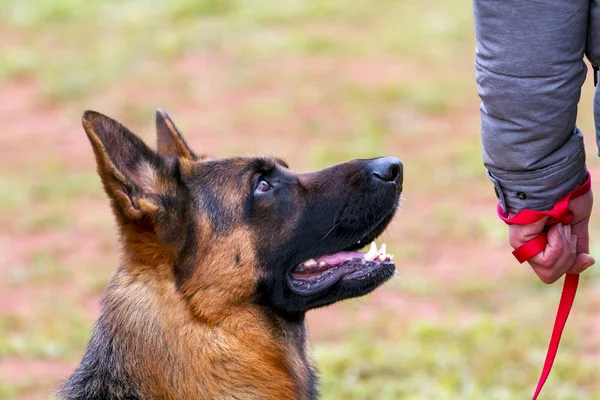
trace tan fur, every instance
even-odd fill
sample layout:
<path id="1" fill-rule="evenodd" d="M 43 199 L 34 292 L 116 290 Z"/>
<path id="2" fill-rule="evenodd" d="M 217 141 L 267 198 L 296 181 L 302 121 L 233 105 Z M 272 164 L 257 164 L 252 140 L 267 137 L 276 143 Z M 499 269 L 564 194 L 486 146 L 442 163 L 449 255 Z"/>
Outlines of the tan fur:
<path id="1" fill-rule="evenodd" d="M 141 162 L 139 166 L 137 171 L 139 184 L 140 188 L 149 193 L 165 193 L 168 189 L 167 184 L 160 179 L 157 175 L 155 170 L 146 162 Z"/>
<path id="2" fill-rule="evenodd" d="M 134 346 L 131 356 L 137 360 L 139 374 L 145 374 L 143 379 L 156 397 L 172 399 L 299 399 L 296 378 L 303 385 L 304 367 L 292 345 L 283 338 L 277 336 L 262 309 L 249 302 L 255 277 L 251 257 L 245 257 L 238 266 L 234 266 L 224 253 L 210 255 L 213 261 L 203 260 L 199 276 L 193 278 L 194 295 L 186 299 L 177 291 L 169 265 L 150 266 L 135 263 L 124 266 L 113 279 L 106 297 L 107 302 L 117 304 L 127 317 L 115 315 L 120 321 L 120 328 L 128 333 Z M 244 239 L 245 232 L 234 232 L 222 248 Z"/>
<path id="3" fill-rule="evenodd" d="M 82 122 L 92 144 L 98 165 L 98 171 L 111 202 L 120 230 L 122 245 L 122 262 L 111 282 L 103 299 L 100 339 L 110 338 L 109 344 L 125 355 L 118 364 L 119 372 L 142 384 L 139 390 L 143 399 L 215 399 L 266 400 L 307 399 L 309 366 L 304 360 L 312 363 L 308 346 L 299 349 L 277 326 L 278 319 L 256 303 L 254 298 L 260 270 L 255 252 L 256 244 L 260 239 L 242 225 L 215 238 L 209 221 L 200 215 L 194 223 L 197 229 L 193 251 L 193 273 L 179 282 L 174 272 L 182 246 L 176 239 L 166 243 L 160 240 L 156 218 L 161 210 L 157 195 L 177 196 L 176 185 L 164 179 L 150 163 L 142 160 L 128 170 L 119 170 L 117 157 L 128 155 L 107 153 L 106 137 L 97 131 L 109 123 L 97 114 L 88 114 Z M 173 125 L 167 125 L 171 134 L 167 148 L 177 154 L 181 175 L 192 174 L 199 161 L 181 140 Z M 241 215 L 241 197 L 235 182 L 215 182 L 222 194 L 221 200 L 228 211 Z M 181 229 L 180 236 L 184 237 L 183 225 L 161 229 Z M 232 159 L 232 165 L 243 165 L 241 160 Z M 66 392 L 69 398 L 76 398 L 77 392 Z M 136 191 L 127 190 L 130 185 L 136 185 Z"/>
<path id="4" fill-rule="evenodd" d="M 193 159 L 194 157 L 190 150 L 179 139 L 179 136 L 174 125 L 170 119 L 168 119 L 164 122 L 166 126 L 173 137 L 173 148 L 171 149 L 172 155 L 177 155 L 182 158 Z M 159 147 L 162 145 L 166 147 L 167 146 L 159 142 Z"/>

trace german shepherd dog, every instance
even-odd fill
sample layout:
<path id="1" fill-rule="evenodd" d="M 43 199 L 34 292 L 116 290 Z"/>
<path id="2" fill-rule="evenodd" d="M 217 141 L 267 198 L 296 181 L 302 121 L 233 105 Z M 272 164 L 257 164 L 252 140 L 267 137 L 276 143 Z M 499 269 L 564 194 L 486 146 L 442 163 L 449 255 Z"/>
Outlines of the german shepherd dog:
<path id="1" fill-rule="evenodd" d="M 402 163 L 391 157 L 351 161 L 314 172 L 294 174 L 281 159 L 258 157 L 210 158 L 193 152 L 167 114 L 157 110 L 157 151 L 150 149 L 143 141 L 113 119 L 92 111 L 84 112 L 82 124 L 92 145 L 99 174 L 117 220 L 121 245 L 121 262 L 102 299 L 102 310 L 80 365 L 57 392 L 58 399 L 241 399 L 316 399 L 318 395 L 316 371 L 310 353 L 305 315 L 308 310 L 366 294 L 393 276 L 396 268 L 389 254 L 373 245 L 368 253 L 356 251 L 380 236 L 396 212 L 402 189 Z"/>

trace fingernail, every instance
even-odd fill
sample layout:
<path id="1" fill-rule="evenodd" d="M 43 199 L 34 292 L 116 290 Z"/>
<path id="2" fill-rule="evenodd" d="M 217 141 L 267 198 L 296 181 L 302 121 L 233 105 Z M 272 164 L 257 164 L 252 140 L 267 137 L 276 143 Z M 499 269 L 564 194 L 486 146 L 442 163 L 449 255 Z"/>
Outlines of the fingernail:
<path id="1" fill-rule="evenodd" d="M 577 236 L 573 234 L 570 237 L 570 242 L 569 240 L 570 248 L 570 249 L 572 253 L 576 253 L 577 245 Z"/>
<path id="2" fill-rule="evenodd" d="M 591 261 L 585 264 L 584 265 L 584 269 L 586 269 L 590 267 L 595 264 L 595 261 Z"/>
<path id="3" fill-rule="evenodd" d="M 564 227 L 560 222 L 557 227 L 559 234 L 564 237 Z"/>
<path id="4" fill-rule="evenodd" d="M 564 228 L 564 234 L 565 238 L 569 244 L 570 242 L 571 244 L 571 225 L 565 225 Z"/>

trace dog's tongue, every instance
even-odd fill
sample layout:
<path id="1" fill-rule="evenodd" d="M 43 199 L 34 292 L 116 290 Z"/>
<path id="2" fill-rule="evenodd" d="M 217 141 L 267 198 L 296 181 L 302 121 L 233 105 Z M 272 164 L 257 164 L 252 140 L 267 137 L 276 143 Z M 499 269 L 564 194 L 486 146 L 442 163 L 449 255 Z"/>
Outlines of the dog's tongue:
<path id="1" fill-rule="evenodd" d="M 353 252 L 344 251 L 336 253 L 322 256 L 315 259 L 310 259 L 294 268 L 293 272 L 299 274 L 308 275 L 323 272 L 334 266 L 340 265 L 352 259 L 362 259 L 365 253 L 359 252 Z"/>
<path id="2" fill-rule="evenodd" d="M 365 253 L 361 252 L 351 252 L 344 251 L 336 253 L 319 257 L 314 260 L 318 263 L 324 262 L 328 265 L 335 265 L 343 263 L 351 259 L 358 258 L 362 258 Z"/>
<path id="3" fill-rule="evenodd" d="M 364 262 L 370 262 L 376 259 L 382 262 L 391 260 L 393 256 L 386 253 L 386 247 L 383 243 L 379 251 L 373 241 L 368 252 L 343 251 L 327 255 L 321 256 L 315 259 L 310 259 L 301 264 L 297 265 L 292 272 L 295 274 L 309 275 L 316 274 L 326 271 L 331 268 L 344 264 L 352 260 Z"/>
<path id="4" fill-rule="evenodd" d="M 382 244 L 379 250 L 373 241 L 368 252 L 364 252 L 344 251 L 323 256 L 313 259 L 309 259 L 293 268 L 290 273 L 290 282 L 293 291 L 300 294 L 305 295 L 313 294 L 330 287 L 348 275 L 353 279 L 364 279 L 364 275 L 369 274 L 378 268 L 383 268 L 384 266 L 394 265 L 391 261 L 394 256 L 387 254 L 385 244 Z"/>
<path id="5" fill-rule="evenodd" d="M 306 262 L 295 267 L 292 272 L 292 276 L 297 279 L 306 279 L 318 276 L 333 268 L 346 263 L 351 260 L 362 260 L 365 253 L 359 252 L 352 252 L 345 251 L 323 256 L 306 261 Z"/>

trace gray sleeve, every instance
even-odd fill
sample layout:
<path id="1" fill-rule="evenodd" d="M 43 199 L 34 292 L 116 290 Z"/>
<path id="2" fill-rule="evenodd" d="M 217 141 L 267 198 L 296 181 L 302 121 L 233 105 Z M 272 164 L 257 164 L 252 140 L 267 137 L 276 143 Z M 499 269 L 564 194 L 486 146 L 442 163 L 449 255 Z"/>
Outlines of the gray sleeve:
<path id="1" fill-rule="evenodd" d="M 587 45 L 586 43 L 586 56 L 593 65 L 600 66 L 600 0 L 590 0 Z"/>
<path id="2" fill-rule="evenodd" d="M 552 1 L 532 0 L 473 0 L 476 38 L 476 77 L 481 103 L 481 131 L 484 162 L 502 208 L 515 213 L 523 209 L 544 210 L 552 208 L 555 203 L 584 181 L 587 174 L 582 134 L 576 126 L 577 106 L 587 69 L 583 60 L 588 30 L 589 0 Z"/>
<path id="3" fill-rule="evenodd" d="M 591 0 L 590 3 L 588 35 L 586 50 L 586 55 L 590 62 L 597 67 L 600 66 L 600 0 Z M 600 83 L 596 87 L 594 98 L 594 116 L 596 135 L 596 141 L 599 150 L 598 154 L 600 157 Z"/>

